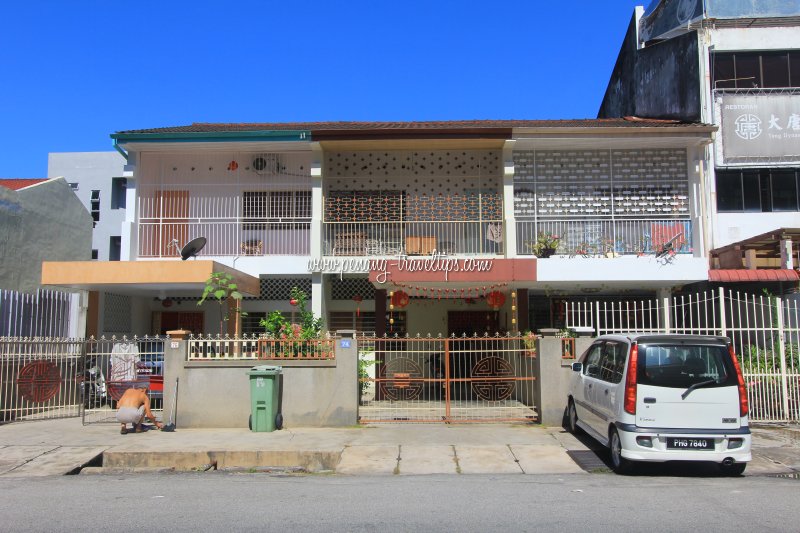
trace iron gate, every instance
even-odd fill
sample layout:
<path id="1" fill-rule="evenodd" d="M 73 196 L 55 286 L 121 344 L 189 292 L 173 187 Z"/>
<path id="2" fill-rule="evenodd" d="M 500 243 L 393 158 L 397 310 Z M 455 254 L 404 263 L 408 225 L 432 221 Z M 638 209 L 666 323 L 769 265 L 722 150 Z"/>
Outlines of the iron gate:
<path id="1" fill-rule="evenodd" d="M 441 422 L 456 423 L 479 422 L 532 422 L 538 420 L 534 403 L 535 367 L 535 342 L 533 337 L 497 337 L 437 337 L 377 338 L 363 337 L 359 339 L 359 372 L 360 394 L 359 419 L 361 423 L 402 422 Z"/>
<path id="2" fill-rule="evenodd" d="M 80 416 L 81 397 L 80 380 L 85 345 L 82 340 L 14 337 L 1 337 L 0 342 L 0 422 L 35 420 Z"/>

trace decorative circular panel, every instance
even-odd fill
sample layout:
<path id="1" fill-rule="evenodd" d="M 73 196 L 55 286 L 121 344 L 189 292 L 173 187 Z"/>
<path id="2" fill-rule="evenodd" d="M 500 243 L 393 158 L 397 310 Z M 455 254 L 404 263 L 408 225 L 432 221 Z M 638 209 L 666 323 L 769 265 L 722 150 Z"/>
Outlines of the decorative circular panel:
<path id="1" fill-rule="evenodd" d="M 493 356 L 483 358 L 476 363 L 472 370 L 471 381 L 471 386 L 474 393 L 481 399 L 485 401 L 498 401 L 508 399 L 512 394 L 515 388 L 514 373 L 513 367 L 505 360 L 499 357 Z M 497 378 L 507 377 L 512 379 L 506 380 L 498 380 Z M 482 378 L 492 378 L 483 381 Z"/>
<path id="2" fill-rule="evenodd" d="M 38 360 L 27 364 L 20 371 L 17 378 L 18 388 L 19 394 L 26 400 L 35 403 L 43 403 L 53 398 L 59 392 L 61 381 L 61 375 L 57 366 L 51 362 L 42 360 Z"/>
<path id="3" fill-rule="evenodd" d="M 422 372 L 419 364 L 409 358 L 401 357 L 392 360 L 384 366 L 384 370 L 380 384 L 381 390 L 385 397 L 393 401 L 417 399 L 420 395 L 423 387 L 422 376 Z"/>

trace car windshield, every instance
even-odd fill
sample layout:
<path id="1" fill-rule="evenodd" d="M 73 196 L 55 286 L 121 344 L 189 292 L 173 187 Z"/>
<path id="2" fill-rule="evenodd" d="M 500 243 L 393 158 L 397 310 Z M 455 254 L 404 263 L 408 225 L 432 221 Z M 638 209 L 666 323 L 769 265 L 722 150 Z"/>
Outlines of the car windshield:
<path id="1" fill-rule="evenodd" d="M 640 345 L 639 350 L 637 378 L 638 384 L 679 388 L 687 388 L 697 384 L 711 381 L 706 387 L 737 385 L 735 373 L 727 346 L 719 345 L 666 345 Z"/>

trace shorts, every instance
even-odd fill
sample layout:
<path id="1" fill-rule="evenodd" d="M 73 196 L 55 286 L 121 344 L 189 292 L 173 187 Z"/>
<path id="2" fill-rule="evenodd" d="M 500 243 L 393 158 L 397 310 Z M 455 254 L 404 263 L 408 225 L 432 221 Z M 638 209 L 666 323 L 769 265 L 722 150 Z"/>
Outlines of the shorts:
<path id="1" fill-rule="evenodd" d="M 125 424 L 129 423 L 136 424 L 143 422 L 145 407 L 143 405 L 138 408 L 128 407 L 122 407 L 117 411 L 116 418 L 120 423 Z"/>

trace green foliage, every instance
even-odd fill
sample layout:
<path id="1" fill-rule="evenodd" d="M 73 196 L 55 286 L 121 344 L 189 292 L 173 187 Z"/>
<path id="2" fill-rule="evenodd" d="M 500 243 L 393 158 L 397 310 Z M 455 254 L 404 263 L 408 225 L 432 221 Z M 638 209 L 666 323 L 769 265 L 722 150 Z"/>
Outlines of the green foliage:
<path id="1" fill-rule="evenodd" d="M 220 308 L 220 334 L 224 334 L 224 323 L 237 314 L 245 317 L 248 313 L 238 310 L 238 307 L 231 307 L 230 300 L 242 300 L 243 296 L 238 290 L 238 285 L 233 282 L 233 278 L 230 274 L 222 272 L 214 272 L 207 280 L 202 296 L 197 305 L 200 306 L 207 300 L 215 300 L 218 304 Z"/>
<path id="2" fill-rule="evenodd" d="M 321 338 L 324 323 L 322 318 L 314 317 L 314 313 L 306 309 L 308 298 L 306 293 L 294 286 L 290 293 L 292 299 L 297 302 L 299 323 L 293 323 L 289 320 L 279 311 L 273 311 L 260 321 L 260 325 L 265 328 L 266 335 L 280 341 L 278 350 L 285 356 L 295 356 L 302 353 L 313 352 L 314 344 L 309 341 Z"/>
<path id="3" fill-rule="evenodd" d="M 358 374 L 359 398 L 361 398 L 369 385 L 369 381 L 366 380 L 369 378 L 369 368 L 382 362 L 379 360 L 365 358 L 368 353 L 372 353 L 374 357 L 374 352 L 361 352 L 360 350 L 358 358 Z"/>
<path id="4" fill-rule="evenodd" d="M 558 248 L 560 241 L 560 237 L 549 233 L 539 232 L 537 236 L 537 240 L 533 243 L 527 243 L 528 246 L 536 256 L 542 256 L 544 250 L 548 249 L 554 250 Z"/>

